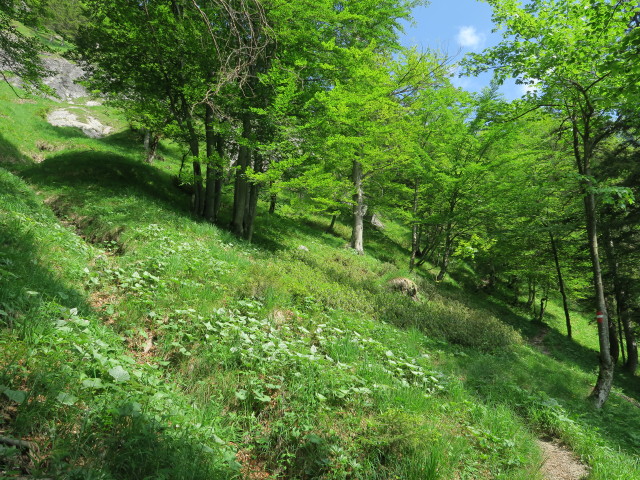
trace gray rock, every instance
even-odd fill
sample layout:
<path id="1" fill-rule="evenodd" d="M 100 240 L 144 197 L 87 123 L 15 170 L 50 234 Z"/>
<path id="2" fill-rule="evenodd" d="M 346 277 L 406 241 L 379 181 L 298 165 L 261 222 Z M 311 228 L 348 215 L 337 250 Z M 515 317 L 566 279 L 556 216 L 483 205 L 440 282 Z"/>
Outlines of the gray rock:
<path id="1" fill-rule="evenodd" d="M 52 126 L 67 127 L 73 127 L 80 128 L 84 134 L 92 138 L 100 138 L 112 132 L 112 127 L 103 125 L 99 120 L 91 116 L 87 115 L 82 120 L 74 113 L 68 109 L 57 109 L 48 114 L 47 120 Z M 81 113 L 86 113 L 83 109 Z"/>
<path id="2" fill-rule="evenodd" d="M 405 295 L 417 300 L 418 288 L 416 284 L 411 280 L 407 278 L 401 277 L 391 279 L 388 283 L 392 290 L 398 291 Z"/>
<path id="3" fill-rule="evenodd" d="M 88 96 L 89 94 L 85 88 L 77 83 L 85 74 L 82 68 L 75 64 L 61 57 L 53 56 L 48 55 L 43 57 L 43 62 L 46 68 L 54 74 L 44 79 L 44 83 L 53 89 L 60 98 L 56 100 L 67 101 Z"/>

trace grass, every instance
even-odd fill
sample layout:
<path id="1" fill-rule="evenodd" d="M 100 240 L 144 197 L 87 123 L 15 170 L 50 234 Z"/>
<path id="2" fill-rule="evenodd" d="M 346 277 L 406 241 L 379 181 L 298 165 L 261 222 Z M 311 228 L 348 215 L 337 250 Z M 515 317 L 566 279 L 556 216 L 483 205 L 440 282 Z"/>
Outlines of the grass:
<path id="1" fill-rule="evenodd" d="M 0 474 L 7 476 L 25 474 L 87 479 L 200 478 L 401 479 L 537 479 L 542 459 L 535 438 L 549 436 L 565 441 L 592 469 L 590 479 L 640 479 L 638 460 L 640 413 L 622 394 L 638 399 L 637 379 L 618 376 L 614 393 L 602 411 L 594 411 L 585 400 L 596 374 L 595 333 L 585 318 L 575 313 L 573 342 L 564 337 L 561 310 L 551 304 L 547 317 L 546 355 L 527 343 L 541 328 L 499 296 L 470 293 L 461 274 L 436 285 L 426 269 L 412 276 L 421 288 L 419 303 L 387 289 L 387 280 L 408 274 L 405 229 L 388 220 L 386 230 L 368 232 L 366 257 L 356 256 L 344 248 L 349 227 L 338 223 L 335 234 L 323 233 L 329 219 L 313 216 L 300 219 L 260 212 L 254 245 L 244 243 L 223 230 L 190 217 L 189 198 L 171 183 L 179 162 L 173 146 L 165 146 L 166 160 L 153 167 L 142 163 L 142 149 L 113 112 L 118 133 L 101 140 L 85 138 L 78 130 L 48 127 L 42 114 L 57 105 L 48 101 L 18 102 L 4 86 L 0 89 L 0 132 L 0 304 L 0 436 L 26 439 L 39 446 L 29 457 L 13 448 L 0 447 Z"/>

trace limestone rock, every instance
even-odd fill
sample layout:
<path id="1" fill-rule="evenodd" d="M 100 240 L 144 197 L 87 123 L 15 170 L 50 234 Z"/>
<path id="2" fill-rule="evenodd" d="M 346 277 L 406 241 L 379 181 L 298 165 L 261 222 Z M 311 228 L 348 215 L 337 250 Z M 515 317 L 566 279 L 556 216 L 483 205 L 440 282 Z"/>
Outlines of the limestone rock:
<path id="1" fill-rule="evenodd" d="M 401 277 L 391 279 L 388 283 L 392 290 L 398 291 L 405 295 L 409 296 L 415 300 L 417 299 L 418 288 L 415 282 L 407 278 Z"/>

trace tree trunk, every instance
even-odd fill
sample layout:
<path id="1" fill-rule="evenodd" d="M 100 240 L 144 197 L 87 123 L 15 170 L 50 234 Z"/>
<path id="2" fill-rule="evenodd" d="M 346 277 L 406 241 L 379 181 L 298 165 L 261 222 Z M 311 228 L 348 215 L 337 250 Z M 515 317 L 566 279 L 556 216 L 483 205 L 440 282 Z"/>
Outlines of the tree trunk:
<path id="1" fill-rule="evenodd" d="M 416 220 L 418 207 L 418 199 L 419 183 L 416 179 L 414 186 L 414 195 L 412 213 L 412 241 L 410 261 L 409 266 L 409 270 L 413 271 L 415 267 L 415 261 L 417 254 L 419 250 L 420 242 L 419 228 L 418 224 Z"/>
<path id="2" fill-rule="evenodd" d="M 246 177 L 246 170 L 250 160 L 251 153 L 248 145 L 241 145 L 239 149 L 234 188 L 234 202 L 232 216 L 231 229 L 234 234 L 239 237 L 244 237 L 245 233 L 244 229 L 245 221 L 245 217 L 249 186 Z M 244 139 L 248 139 L 250 135 L 250 123 L 246 114 L 243 119 L 243 131 L 242 135 Z"/>
<path id="3" fill-rule="evenodd" d="M 626 299 L 621 312 L 621 316 L 627 348 L 627 359 L 623 369 L 634 375 L 638 367 L 638 351 L 636 339 L 630 325 L 628 310 L 626 306 Z"/>
<path id="4" fill-rule="evenodd" d="M 593 270 L 597 309 L 602 317 L 598 319 L 598 331 L 600 352 L 599 359 L 599 372 L 596 384 L 590 396 L 597 408 L 601 408 L 608 398 L 613 383 L 614 367 L 610 354 L 609 323 L 607 312 L 598 247 L 596 207 L 595 196 L 592 190 L 586 187 L 586 194 L 584 200 L 588 240 Z M 584 174 L 590 174 L 587 169 Z"/>
<path id="5" fill-rule="evenodd" d="M 635 373 L 638 365 L 638 353 L 636 340 L 630 325 L 628 308 L 625 289 L 623 283 L 620 278 L 618 262 L 616 256 L 616 250 L 614 241 L 611 236 L 609 227 L 607 225 L 604 230 L 605 242 L 605 249 L 609 266 L 611 273 L 618 320 L 620 332 L 620 342 L 624 337 L 624 343 L 626 346 L 627 359 L 624 358 L 624 348 L 619 349 L 623 352 L 623 368 L 631 373 Z"/>
<path id="6" fill-rule="evenodd" d="M 548 290 L 549 288 L 547 283 L 543 289 L 543 291 L 542 296 L 540 300 L 540 309 L 539 313 L 537 317 L 538 322 L 542 323 L 544 315 L 548 301 Z"/>
<path id="7" fill-rule="evenodd" d="M 366 209 L 364 201 L 362 165 L 358 160 L 353 160 L 352 179 L 355 191 L 353 198 L 353 225 L 350 246 L 360 255 L 364 254 L 363 242 L 364 217 Z"/>
<path id="8" fill-rule="evenodd" d="M 219 144 L 218 137 L 214 132 L 213 127 L 214 115 L 213 108 L 209 105 L 205 105 L 205 127 L 206 147 L 207 161 L 206 184 L 204 211 L 204 217 L 209 221 L 213 223 L 217 221 L 217 211 L 216 206 L 219 205 L 221 190 L 217 188 L 222 176 L 221 173 L 221 167 L 218 149 Z"/>
<path id="9" fill-rule="evenodd" d="M 276 206 L 277 202 L 277 194 L 275 193 L 271 193 L 270 197 L 270 201 L 268 213 L 271 215 L 275 213 Z"/>
<path id="10" fill-rule="evenodd" d="M 551 231 L 549 231 L 549 235 L 555 264 L 558 278 L 558 282 L 559 288 L 562 298 L 567 330 L 567 336 L 570 340 L 572 337 L 572 331 L 570 315 L 568 305 L 566 292 L 561 269 L 559 262 L 559 258 L 557 249 L 557 245 L 554 237 Z"/>
<path id="11" fill-rule="evenodd" d="M 445 235 L 445 246 L 442 257 L 441 263 L 440 270 L 436 277 L 436 281 L 442 281 L 447 273 L 449 264 L 452 247 L 453 242 L 451 236 L 451 224 L 447 224 Z"/>
<path id="12" fill-rule="evenodd" d="M 248 186 L 248 197 L 245 214 L 244 225 L 245 239 L 250 242 L 252 241 L 259 194 L 260 186 L 258 183 L 254 182 Z M 254 151 L 253 155 L 254 161 L 254 171 L 261 172 L 263 164 L 262 159 Z"/>
<path id="13" fill-rule="evenodd" d="M 144 147 L 146 154 L 146 162 L 151 164 L 155 158 L 161 135 L 154 133 L 150 130 L 146 128 L 143 128 L 143 141 Z"/>
<path id="14" fill-rule="evenodd" d="M 202 180 L 202 173 L 201 164 L 199 159 L 200 149 L 199 141 L 193 125 L 192 117 L 188 117 L 186 121 L 189 134 L 189 140 L 190 150 L 193 157 L 194 186 L 193 211 L 195 215 L 200 216 L 203 214 L 204 202 L 204 194 Z"/>
<path id="15" fill-rule="evenodd" d="M 338 215 L 337 214 L 333 214 L 332 217 L 330 224 L 326 231 L 328 232 L 326 233 L 332 233 L 334 232 L 335 224 Z"/>
<path id="16" fill-rule="evenodd" d="M 530 277 L 529 276 L 528 283 L 528 298 L 527 303 L 526 305 L 527 309 L 530 309 L 534 306 L 536 297 L 536 283 L 534 278 Z"/>
<path id="17" fill-rule="evenodd" d="M 620 345 L 614 322 L 612 317 L 610 315 L 609 322 L 609 337 L 610 355 L 613 363 L 615 366 L 618 362 L 620 354 Z M 610 305 L 612 305 L 612 300 L 610 297 L 605 299 L 609 301 L 607 301 L 608 311 L 611 311 Z"/>

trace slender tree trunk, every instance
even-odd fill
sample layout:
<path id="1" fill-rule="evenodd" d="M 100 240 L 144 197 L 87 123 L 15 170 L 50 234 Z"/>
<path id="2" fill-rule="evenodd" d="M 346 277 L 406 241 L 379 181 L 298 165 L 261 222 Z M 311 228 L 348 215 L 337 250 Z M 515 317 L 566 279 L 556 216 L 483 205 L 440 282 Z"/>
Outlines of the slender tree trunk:
<path id="1" fill-rule="evenodd" d="M 216 148 L 218 159 L 220 162 L 217 167 L 216 172 L 216 176 L 214 184 L 213 212 L 214 218 L 219 219 L 219 215 L 222 203 L 222 191 L 224 179 L 224 163 L 223 165 L 225 151 L 224 150 L 224 137 L 219 133 L 216 137 Z"/>
<path id="2" fill-rule="evenodd" d="M 217 150 L 217 139 L 213 129 L 214 113 L 212 108 L 208 103 L 205 107 L 205 129 L 206 147 L 207 161 L 206 184 L 204 216 L 207 220 L 213 223 L 217 222 L 217 213 L 215 208 L 216 202 L 216 182 L 220 176 L 220 168 L 219 159 L 216 158 Z"/>
<path id="3" fill-rule="evenodd" d="M 626 298 L 621 310 L 621 318 L 623 326 L 627 348 L 627 359 L 624 366 L 625 370 L 634 375 L 638 367 L 638 351 L 636 339 L 630 325 L 629 316 L 626 302 Z"/>
<path id="4" fill-rule="evenodd" d="M 611 236 L 609 227 L 607 225 L 604 230 L 604 235 L 605 249 L 609 266 L 611 273 L 618 320 L 619 336 L 621 343 L 623 338 L 626 345 L 626 360 L 624 354 L 624 348 L 620 349 L 622 353 L 623 361 L 623 368 L 631 373 L 635 373 L 638 365 L 638 353 L 636 340 L 630 325 L 628 311 L 625 289 L 619 275 L 619 266 L 617 261 L 615 244 Z"/>
<path id="5" fill-rule="evenodd" d="M 419 227 L 417 221 L 418 200 L 419 182 L 416 180 L 414 184 L 414 195 L 412 213 L 412 240 L 411 253 L 409 265 L 409 270 L 413 271 L 415 267 L 415 261 L 417 254 L 419 250 L 420 243 L 419 232 Z"/>
<path id="6" fill-rule="evenodd" d="M 333 233 L 334 231 L 335 225 L 337 218 L 338 215 L 337 214 L 333 214 L 331 220 L 329 227 L 327 229 L 327 233 Z"/>
<path id="7" fill-rule="evenodd" d="M 277 194 L 275 193 L 271 193 L 270 197 L 270 201 L 268 213 L 271 215 L 275 213 L 276 206 L 277 202 Z M 271 182 L 270 185 L 271 186 L 273 182 Z"/>
<path id="8" fill-rule="evenodd" d="M 562 298 L 567 330 L 567 336 L 570 340 L 572 337 L 572 329 L 570 316 L 564 282 L 560 265 L 556 241 L 551 231 L 549 231 L 550 240 L 557 274 L 558 278 L 558 282 L 559 288 Z"/>
<path id="9" fill-rule="evenodd" d="M 363 243 L 364 218 L 366 207 L 364 203 L 363 180 L 362 165 L 358 160 L 354 160 L 352 170 L 352 179 L 355 191 L 353 198 L 353 225 L 350 246 L 359 254 L 364 254 Z"/>
<path id="10" fill-rule="evenodd" d="M 249 147 L 245 145 L 241 145 L 239 149 L 234 188 L 234 203 L 233 207 L 231 228 L 233 233 L 239 237 L 244 237 L 245 233 L 244 229 L 246 208 L 248 195 L 248 183 L 246 177 L 246 170 L 249 164 L 251 153 Z M 242 136 L 246 139 L 250 137 L 250 122 L 246 114 L 243 119 L 243 132 Z"/>
<path id="11" fill-rule="evenodd" d="M 597 307 L 600 317 L 598 321 L 598 331 L 600 352 L 599 361 L 599 372 L 596 384 L 590 396 L 597 408 L 601 408 L 608 398 L 613 383 L 614 367 L 610 353 L 609 322 L 606 305 L 598 247 L 596 207 L 595 195 L 588 187 L 584 200 L 588 240 L 593 270 Z M 584 172 L 588 175 L 588 170 Z"/>
<path id="12" fill-rule="evenodd" d="M 202 179 L 202 172 L 200 160 L 199 161 L 200 147 L 199 142 L 191 117 L 187 117 L 186 122 L 189 134 L 189 140 L 190 150 L 193 157 L 194 187 L 193 210 L 195 215 L 200 216 L 203 214 L 204 202 L 204 193 Z"/>
<path id="13" fill-rule="evenodd" d="M 613 318 L 610 314 L 609 319 L 609 339 L 610 353 L 613 364 L 616 365 L 618 362 L 620 354 L 620 344 L 616 330 L 615 323 Z M 611 305 L 613 304 L 613 300 L 610 296 L 605 299 L 607 303 L 607 311 L 609 312 L 612 310 Z"/>
<path id="14" fill-rule="evenodd" d="M 144 147 L 146 154 L 146 162 L 151 164 L 155 158 L 161 135 L 154 133 L 148 128 L 143 128 L 143 141 Z"/>
<path id="15" fill-rule="evenodd" d="M 161 135 L 157 134 L 151 134 L 151 138 L 147 152 L 147 157 L 146 161 L 150 164 L 154 161 L 156 157 L 157 151 L 161 137 Z"/>
<path id="16" fill-rule="evenodd" d="M 453 242 L 451 235 L 451 224 L 449 223 L 446 228 L 445 235 L 445 244 L 441 262 L 440 266 L 440 270 L 436 277 L 436 281 L 442 281 L 447 273 L 448 269 Z"/>
<path id="17" fill-rule="evenodd" d="M 259 194 L 260 184 L 253 182 L 248 186 L 248 198 L 246 207 L 244 231 L 245 233 L 245 239 L 250 242 L 252 241 Z M 254 161 L 254 171 L 261 172 L 263 165 L 262 159 L 254 151 L 253 155 Z"/>
<path id="18" fill-rule="evenodd" d="M 622 323 L 619 306 L 616 303 L 617 331 L 618 336 L 620 344 L 620 352 L 623 365 L 626 365 L 626 356 L 624 339 L 624 335 Z"/>
<path id="19" fill-rule="evenodd" d="M 416 266 L 418 267 L 425 263 L 428 260 L 433 258 L 433 254 L 437 246 L 440 242 L 440 238 L 442 231 L 442 227 L 438 225 L 435 227 L 434 231 L 432 230 L 430 234 L 427 234 L 427 241 L 424 248 L 420 250 L 420 260 L 417 261 Z M 424 236 L 424 227 L 421 227 L 420 233 L 421 237 Z M 421 245 L 421 240 L 418 244 Z"/>

